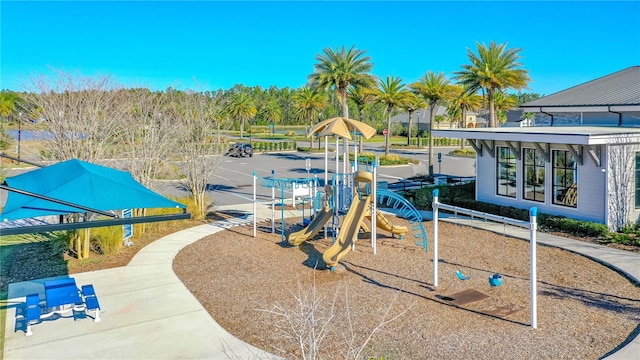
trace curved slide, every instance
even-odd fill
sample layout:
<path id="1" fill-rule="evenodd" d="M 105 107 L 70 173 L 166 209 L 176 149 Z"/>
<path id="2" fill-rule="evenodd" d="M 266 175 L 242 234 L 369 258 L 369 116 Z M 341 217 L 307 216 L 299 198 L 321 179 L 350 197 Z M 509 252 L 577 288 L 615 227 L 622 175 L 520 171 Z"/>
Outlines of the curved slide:
<path id="1" fill-rule="evenodd" d="M 318 212 L 314 218 L 308 226 L 300 231 L 289 234 L 288 239 L 290 245 L 295 246 L 314 237 L 324 226 L 332 217 L 332 212 L 330 206 L 325 206 L 322 210 Z"/>
<path id="2" fill-rule="evenodd" d="M 376 226 L 381 229 L 389 232 L 393 235 L 398 235 L 401 239 L 409 230 L 404 226 L 395 225 L 388 220 L 380 210 L 376 209 Z M 371 215 L 369 211 L 366 217 L 371 222 Z"/>
<path id="3" fill-rule="evenodd" d="M 329 268 L 335 266 L 345 255 L 351 251 L 353 243 L 357 238 L 359 230 L 371 203 L 371 196 L 360 193 L 354 199 L 347 214 L 344 219 L 337 238 L 334 244 L 323 253 L 323 259 Z M 362 183 L 368 182 L 370 184 L 372 181 L 372 174 L 364 171 L 358 171 L 355 177 L 355 181 Z"/>

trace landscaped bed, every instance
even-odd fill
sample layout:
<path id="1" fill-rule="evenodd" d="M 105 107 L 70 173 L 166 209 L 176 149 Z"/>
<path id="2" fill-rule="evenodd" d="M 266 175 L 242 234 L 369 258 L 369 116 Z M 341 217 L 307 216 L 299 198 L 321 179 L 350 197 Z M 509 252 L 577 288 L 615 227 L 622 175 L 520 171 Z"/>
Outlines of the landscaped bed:
<path id="1" fill-rule="evenodd" d="M 411 359 L 508 359 L 534 358 L 541 359 L 597 359 L 614 350 L 637 328 L 640 311 L 640 290 L 620 274 L 598 263 L 568 251 L 542 246 L 538 249 L 538 329 L 530 328 L 529 297 L 529 245 L 526 241 L 508 238 L 490 232 L 442 223 L 440 227 L 440 282 L 437 290 L 432 287 L 432 254 L 415 245 L 415 239 L 410 236 L 400 241 L 379 230 L 378 251 L 373 255 L 369 239 L 359 239 L 355 251 L 349 253 L 333 274 L 325 269 L 321 254 L 331 243 L 331 239 L 318 238 L 294 248 L 281 244 L 280 233 L 270 234 L 270 224 L 262 224 L 255 239 L 251 227 L 234 228 L 205 238 L 183 249 L 174 260 L 174 268 L 179 277 L 215 319 L 227 330 L 244 341 L 287 358 L 301 358 L 300 348 L 289 338 L 295 329 L 307 333 L 302 327 L 309 312 L 300 312 L 306 306 L 317 305 L 314 315 L 316 325 L 329 324 L 326 333 L 314 336 L 324 358 L 345 358 L 345 351 L 357 349 L 383 318 L 399 318 L 381 326 L 358 358 Z M 506 280 L 501 287 L 490 288 L 486 277 L 495 272 L 501 272 Z M 454 274 L 458 269 L 473 278 L 467 281 L 459 281 Z M 488 296 L 465 304 L 465 295 Z M 395 224 L 408 225 L 403 219 L 390 218 Z M 431 240 L 431 222 L 425 222 Z M 292 323 L 285 323 L 283 315 L 288 315 Z M 293 226 L 287 231 L 294 231 L 302 227 Z M 296 220 L 287 220 L 292 226 Z"/>

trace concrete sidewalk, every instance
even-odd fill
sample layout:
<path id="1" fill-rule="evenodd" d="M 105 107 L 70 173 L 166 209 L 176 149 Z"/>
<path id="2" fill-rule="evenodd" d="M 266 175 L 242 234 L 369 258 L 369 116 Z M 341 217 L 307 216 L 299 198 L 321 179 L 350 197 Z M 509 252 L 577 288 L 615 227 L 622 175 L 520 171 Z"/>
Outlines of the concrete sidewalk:
<path id="1" fill-rule="evenodd" d="M 9 285 L 9 300 L 10 308 L 7 312 L 4 359 L 85 359 L 90 358 L 125 359 L 173 359 L 177 358 L 222 359 L 273 359 L 277 357 L 240 341 L 220 327 L 176 276 L 172 267 L 173 259 L 182 248 L 206 236 L 233 226 L 252 223 L 252 203 L 226 207 L 242 215 L 237 218 L 194 227 L 161 238 L 141 249 L 127 266 L 73 275 L 79 285 L 93 283 L 102 305 L 101 322 L 95 323 L 88 318 L 74 320 L 70 318 L 44 322 L 33 327 L 33 336 L 26 337 L 20 323 L 15 321 L 15 311 L 27 294 L 39 292 L 43 298 L 43 279 Z M 587 256 L 619 270 L 638 284 L 640 277 L 640 255 L 542 233 L 538 232 L 537 239 L 539 243 L 563 248 Z M 640 359 L 640 337 L 636 337 L 607 359 Z M 268 205 L 258 204 L 257 220 L 270 220 L 272 212 Z M 528 239 L 528 230 L 506 226 L 507 235 Z M 485 223 L 458 218 L 459 223 L 484 228 Z M 285 217 L 301 216 L 299 211 L 285 211 Z M 488 230 L 502 233 L 503 227 L 497 224 Z M 423 212 L 424 219 L 432 219 L 432 213 Z M 276 219 L 280 219 L 280 211 L 276 211 Z"/>
<path id="2" fill-rule="evenodd" d="M 140 250 L 127 266 L 73 275 L 79 285 L 94 284 L 102 309 L 100 322 L 95 323 L 89 318 L 74 319 L 66 318 L 48 321 L 32 326 L 33 336 L 26 337 L 21 323 L 15 320 L 16 307 L 23 303 L 26 294 L 37 293 L 44 299 L 44 279 L 10 284 L 4 348 L 4 359 L 175 359 L 275 359 L 276 357 L 241 341 L 224 330 L 208 313 L 177 277 L 172 268 L 173 259 L 182 248 L 204 237 L 230 227 L 253 223 L 252 205 L 232 206 L 234 212 L 243 213 L 242 217 L 199 226 L 174 233 L 157 240 Z M 258 219 L 263 221 L 271 218 L 271 209 L 261 203 L 258 207 Z M 286 211 L 286 217 L 299 216 L 298 212 Z"/>

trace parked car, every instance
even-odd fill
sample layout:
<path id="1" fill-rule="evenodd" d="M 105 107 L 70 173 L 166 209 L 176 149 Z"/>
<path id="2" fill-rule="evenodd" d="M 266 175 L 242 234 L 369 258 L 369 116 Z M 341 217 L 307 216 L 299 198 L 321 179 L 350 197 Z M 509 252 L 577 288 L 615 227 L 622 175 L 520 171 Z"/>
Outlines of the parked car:
<path id="1" fill-rule="evenodd" d="M 247 156 L 252 157 L 253 155 L 254 150 L 252 145 L 248 143 L 234 143 L 236 144 L 232 144 L 225 154 L 225 155 L 238 157 L 242 157 Z"/>

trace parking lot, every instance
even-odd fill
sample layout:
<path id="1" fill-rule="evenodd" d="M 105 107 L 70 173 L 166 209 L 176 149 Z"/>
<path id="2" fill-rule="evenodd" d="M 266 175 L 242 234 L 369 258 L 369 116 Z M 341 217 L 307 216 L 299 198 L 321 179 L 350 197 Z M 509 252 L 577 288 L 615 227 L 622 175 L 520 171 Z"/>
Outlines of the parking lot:
<path id="1" fill-rule="evenodd" d="M 271 176 L 273 170 L 276 178 L 298 178 L 313 177 L 315 173 L 322 183 L 324 179 L 324 153 L 317 154 L 292 151 L 265 154 L 257 153 L 252 157 L 225 157 L 209 182 L 209 194 L 215 205 L 227 205 L 251 202 L 253 195 L 253 173 L 255 170 L 257 178 Z M 428 152 L 421 150 L 400 151 L 394 150 L 399 155 L 418 159 L 422 163 L 400 166 L 378 167 L 378 181 L 387 181 L 390 185 L 410 177 L 427 173 Z M 455 157 L 445 155 L 453 148 L 439 148 L 438 151 L 442 153 L 442 162 L 434 164 L 434 172 L 455 176 L 466 177 L 475 176 L 475 159 Z M 178 196 L 187 196 L 186 191 L 175 181 L 157 182 L 156 190 L 164 194 Z M 258 200 L 264 200 L 271 199 L 271 190 L 261 186 L 258 180 L 256 192 Z M 335 172 L 335 153 L 330 153 L 328 163 L 328 179 L 332 177 Z M 370 148 L 365 151 L 383 154 L 378 148 Z M 310 161 L 310 170 L 306 169 L 306 158 Z M 275 196 L 279 198 L 281 192 L 277 191 Z M 342 170 L 342 162 L 339 169 Z"/>

